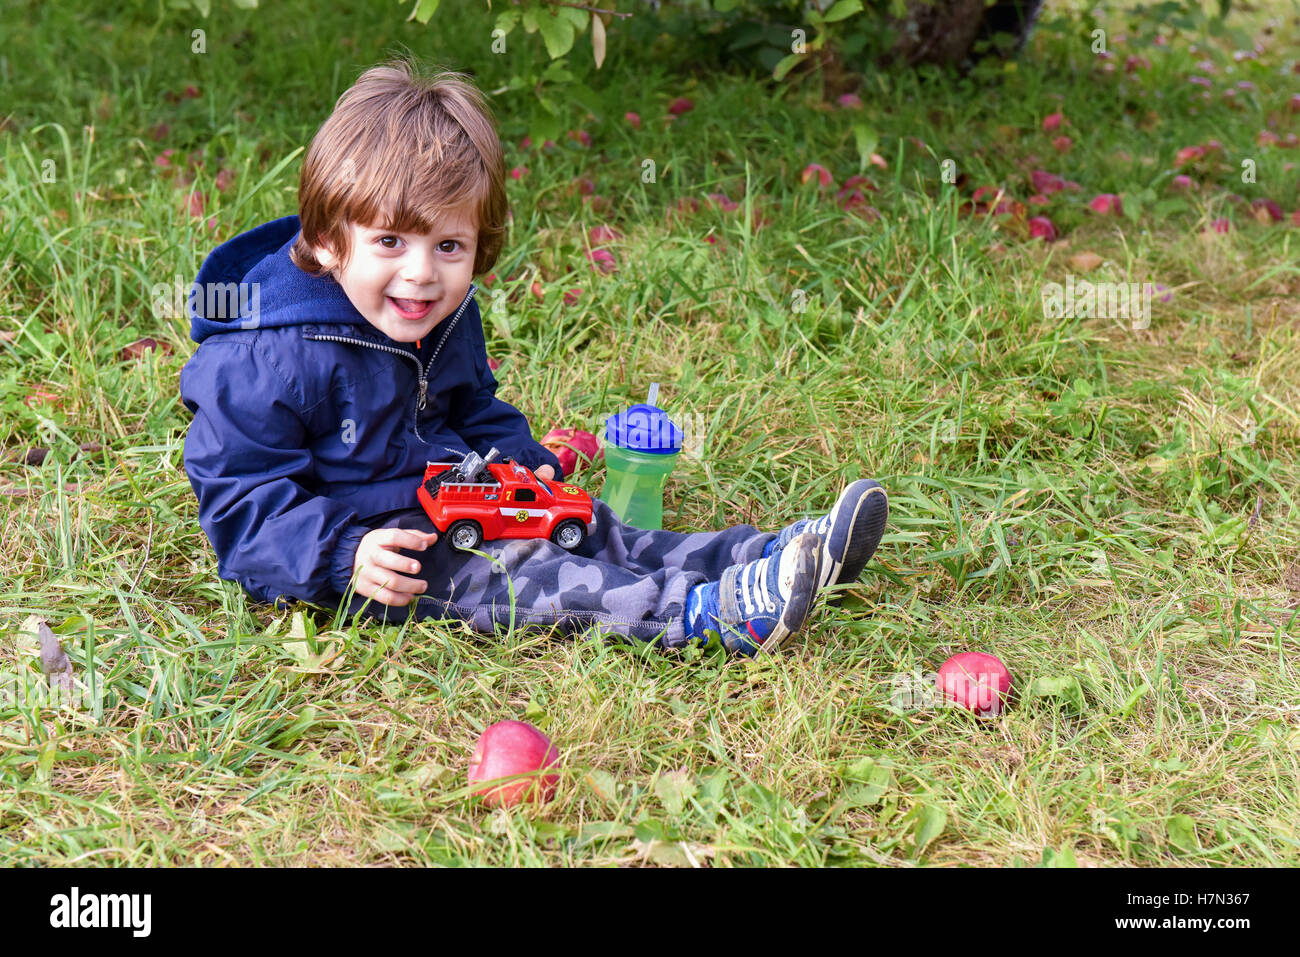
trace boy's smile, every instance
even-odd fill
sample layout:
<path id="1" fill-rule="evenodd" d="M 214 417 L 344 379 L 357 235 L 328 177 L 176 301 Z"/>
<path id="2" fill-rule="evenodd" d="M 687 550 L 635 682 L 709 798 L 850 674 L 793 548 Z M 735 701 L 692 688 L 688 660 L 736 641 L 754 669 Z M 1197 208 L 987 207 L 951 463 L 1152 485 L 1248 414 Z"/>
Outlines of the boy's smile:
<path id="1" fill-rule="evenodd" d="M 400 232 L 348 223 L 350 256 L 346 265 L 340 269 L 339 260 L 329 249 L 315 247 L 317 260 L 330 270 L 354 306 L 371 324 L 396 342 L 418 342 L 459 306 L 471 285 L 477 240 L 477 225 L 472 210 L 445 215 L 430 234 Z"/>

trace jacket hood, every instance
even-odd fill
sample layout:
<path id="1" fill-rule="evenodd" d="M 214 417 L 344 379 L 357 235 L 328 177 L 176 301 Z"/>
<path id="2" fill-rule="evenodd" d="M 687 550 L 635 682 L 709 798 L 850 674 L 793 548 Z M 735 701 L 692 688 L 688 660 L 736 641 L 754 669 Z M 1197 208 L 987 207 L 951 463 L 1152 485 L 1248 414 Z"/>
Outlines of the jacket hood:
<path id="1" fill-rule="evenodd" d="M 188 306 L 192 339 L 198 343 L 221 332 L 328 322 L 368 324 L 333 276 L 313 276 L 296 267 L 288 254 L 301 230 L 298 215 L 291 215 L 262 224 L 221 244 L 207 256 L 189 293 Z"/>

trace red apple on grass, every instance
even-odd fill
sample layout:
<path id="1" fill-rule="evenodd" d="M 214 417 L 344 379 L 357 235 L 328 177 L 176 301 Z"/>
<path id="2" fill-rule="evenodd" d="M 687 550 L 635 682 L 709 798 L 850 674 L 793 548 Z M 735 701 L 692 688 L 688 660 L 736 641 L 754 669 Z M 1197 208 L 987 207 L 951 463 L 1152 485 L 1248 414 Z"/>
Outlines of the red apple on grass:
<path id="1" fill-rule="evenodd" d="M 548 801 L 554 794 L 560 776 L 554 774 L 538 775 L 533 773 L 558 763 L 559 753 L 547 736 L 526 722 L 508 720 L 493 724 L 484 730 L 477 743 L 469 764 L 468 779 L 473 784 L 524 775 L 530 776 L 478 789 L 473 794 L 483 797 L 488 806 L 513 806 L 523 801 Z"/>
<path id="2" fill-rule="evenodd" d="M 995 716 L 1001 713 L 1009 697 L 1012 683 L 1008 668 L 994 655 L 977 652 L 963 652 L 950 657 L 939 669 L 936 684 L 942 696 L 948 701 L 982 716 Z"/>
<path id="3" fill-rule="evenodd" d="M 566 477 L 572 476 L 578 467 L 581 455 L 584 464 L 593 463 L 603 457 L 603 450 L 594 434 L 574 429 L 553 429 L 542 438 L 540 444 L 552 451 L 557 457 Z"/>

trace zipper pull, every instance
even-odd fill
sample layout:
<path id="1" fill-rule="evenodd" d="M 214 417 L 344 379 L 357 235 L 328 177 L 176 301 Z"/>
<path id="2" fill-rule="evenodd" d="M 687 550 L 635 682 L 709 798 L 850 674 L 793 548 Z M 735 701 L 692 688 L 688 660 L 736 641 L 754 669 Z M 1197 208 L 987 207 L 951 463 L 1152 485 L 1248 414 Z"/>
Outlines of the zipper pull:
<path id="1" fill-rule="evenodd" d="M 419 380 L 419 385 L 418 410 L 424 410 L 427 403 L 427 394 L 428 382 L 426 378 L 422 377 Z"/>

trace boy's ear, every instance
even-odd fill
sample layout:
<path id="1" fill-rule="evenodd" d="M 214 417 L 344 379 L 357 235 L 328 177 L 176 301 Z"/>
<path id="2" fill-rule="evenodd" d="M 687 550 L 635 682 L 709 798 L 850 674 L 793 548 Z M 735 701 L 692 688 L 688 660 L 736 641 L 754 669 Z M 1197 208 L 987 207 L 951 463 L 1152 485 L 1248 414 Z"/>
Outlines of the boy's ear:
<path id="1" fill-rule="evenodd" d="M 326 246 L 313 246 L 312 249 L 316 260 L 324 267 L 329 270 L 333 271 L 338 264 L 338 260 L 336 256 L 330 248 Z"/>

